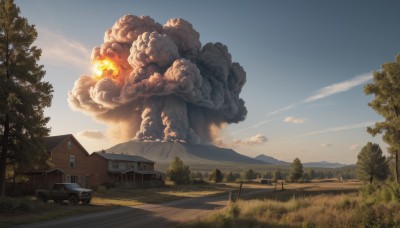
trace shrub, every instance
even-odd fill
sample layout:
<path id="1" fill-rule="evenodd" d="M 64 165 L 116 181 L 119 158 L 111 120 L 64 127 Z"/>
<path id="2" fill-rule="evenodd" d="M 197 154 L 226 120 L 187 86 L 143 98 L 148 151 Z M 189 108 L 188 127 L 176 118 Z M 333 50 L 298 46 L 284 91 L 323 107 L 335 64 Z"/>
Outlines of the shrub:
<path id="1" fill-rule="evenodd" d="M 209 178 L 210 181 L 211 179 L 214 183 L 218 183 L 222 181 L 223 180 L 223 176 L 221 171 L 219 169 L 215 169 L 217 170 L 214 170 L 211 174 Z"/>
<path id="2" fill-rule="evenodd" d="M 189 184 L 190 182 L 190 172 L 189 167 L 184 165 L 182 160 L 178 157 L 175 157 L 173 161 L 170 164 L 167 171 L 167 175 L 170 179 L 172 181 L 176 184 L 180 185 L 181 184 Z"/>

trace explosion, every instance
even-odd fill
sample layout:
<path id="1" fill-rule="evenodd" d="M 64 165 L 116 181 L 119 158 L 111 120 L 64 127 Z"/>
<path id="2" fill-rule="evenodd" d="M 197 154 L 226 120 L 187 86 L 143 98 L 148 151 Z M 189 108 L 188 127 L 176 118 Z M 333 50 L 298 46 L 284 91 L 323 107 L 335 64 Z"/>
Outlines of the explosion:
<path id="1" fill-rule="evenodd" d="M 107 76 L 112 78 L 115 79 L 118 75 L 118 70 L 117 66 L 110 60 L 107 59 L 103 60 L 94 62 L 93 66 L 93 70 L 95 74 L 93 77 L 97 80 L 101 80 L 103 78 Z"/>
<path id="2" fill-rule="evenodd" d="M 92 50 L 91 60 L 94 65 L 94 77 L 83 75 L 77 80 L 68 95 L 69 104 L 73 109 L 82 111 L 109 125 L 111 134 L 120 141 L 133 138 L 154 141 L 179 141 L 191 143 L 208 143 L 212 141 L 211 129 L 225 124 L 236 123 L 245 119 L 247 112 L 244 102 L 239 96 L 246 81 L 246 74 L 240 64 L 233 62 L 226 46 L 220 43 L 208 43 L 202 46 L 199 39 L 200 35 L 189 22 L 179 18 L 169 20 L 163 26 L 147 16 L 126 15 L 118 20 L 112 27 L 105 32 L 104 43 Z"/>

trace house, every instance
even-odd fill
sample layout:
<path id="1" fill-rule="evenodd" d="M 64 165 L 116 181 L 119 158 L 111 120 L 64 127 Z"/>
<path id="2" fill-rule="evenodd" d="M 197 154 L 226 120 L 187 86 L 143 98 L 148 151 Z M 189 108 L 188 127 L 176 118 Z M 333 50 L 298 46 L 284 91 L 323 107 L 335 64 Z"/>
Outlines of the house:
<path id="1" fill-rule="evenodd" d="M 96 187 L 105 183 L 119 183 L 125 185 L 140 185 L 138 186 L 159 184 L 162 182 L 160 174 L 154 171 L 154 162 L 143 157 L 124 154 L 107 153 L 104 151 L 92 153 L 88 158 L 87 163 L 89 179 L 89 187 Z"/>
<path id="2" fill-rule="evenodd" d="M 44 143 L 45 149 L 49 155 L 50 161 L 52 163 L 52 167 L 47 170 L 32 170 L 23 174 L 29 177 L 31 186 L 35 189 L 42 188 L 48 189 L 52 187 L 54 183 L 61 182 L 71 182 L 80 184 L 83 188 L 87 186 L 86 164 L 89 154 L 86 150 L 75 138 L 71 133 L 66 135 L 52 136 L 44 138 Z"/>

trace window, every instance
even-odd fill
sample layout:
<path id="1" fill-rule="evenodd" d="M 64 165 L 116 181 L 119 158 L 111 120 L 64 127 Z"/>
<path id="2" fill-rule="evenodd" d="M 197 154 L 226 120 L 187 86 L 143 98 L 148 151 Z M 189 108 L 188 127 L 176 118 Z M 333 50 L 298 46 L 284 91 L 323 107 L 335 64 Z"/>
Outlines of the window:
<path id="1" fill-rule="evenodd" d="M 119 163 L 116 161 L 112 161 L 112 168 L 117 169 L 119 168 Z"/>
<path id="2" fill-rule="evenodd" d="M 67 149 L 70 150 L 71 150 L 72 146 L 72 142 L 69 140 L 67 143 Z"/>
<path id="3" fill-rule="evenodd" d="M 69 183 L 77 183 L 78 181 L 78 176 L 74 176 L 68 175 L 66 177 L 66 182 Z"/>
<path id="4" fill-rule="evenodd" d="M 69 164 L 70 168 L 74 168 L 76 164 L 74 163 L 76 163 L 75 156 L 76 155 L 70 155 Z"/>

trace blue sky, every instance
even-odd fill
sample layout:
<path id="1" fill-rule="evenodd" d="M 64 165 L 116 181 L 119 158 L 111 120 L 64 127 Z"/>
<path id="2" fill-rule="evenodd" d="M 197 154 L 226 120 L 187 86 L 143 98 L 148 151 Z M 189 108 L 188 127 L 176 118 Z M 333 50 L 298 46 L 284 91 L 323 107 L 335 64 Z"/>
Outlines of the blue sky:
<path id="1" fill-rule="evenodd" d="M 52 129 L 52 135 L 73 133 L 89 152 L 112 146 L 114 142 L 107 138 L 96 139 L 83 136 L 80 132 L 89 131 L 103 133 L 107 130 L 107 126 L 80 112 L 72 111 L 67 102 L 67 94 L 73 87 L 75 81 L 83 74 L 91 74 L 90 55 L 92 48 L 101 45 L 105 31 L 124 15 L 128 14 L 149 16 L 162 25 L 169 19 L 179 17 L 189 21 L 200 34 L 200 40 L 203 45 L 208 42 L 220 42 L 227 45 L 233 61 L 241 63 L 247 73 L 247 81 L 241 94 L 246 103 L 248 115 L 245 121 L 225 127 L 220 133 L 221 140 L 228 146 L 246 155 L 255 156 L 262 153 L 282 160 L 291 161 L 298 156 L 303 162 L 324 160 L 334 162 L 355 163 L 361 147 L 369 141 L 380 143 L 382 148 L 387 149 L 380 136 L 370 137 L 365 128 L 382 119 L 367 104 L 373 97 L 363 94 L 363 86 L 370 81 L 372 71 L 378 70 L 384 62 L 393 61 L 396 55 L 400 53 L 400 31 L 398 27 L 400 3 L 393 1 L 208 1 L 104 1 L 16 0 L 16 4 L 20 7 L 22 16 L 26 17 L 30 23 L 35 24 L 39 34 L 36 44 L 44 51 L 41 60 L 47 72 L 45 79 L 53 84 L 55 90 L 52 107 L 45 111 L 51 118 L 49 125 Z"/>

